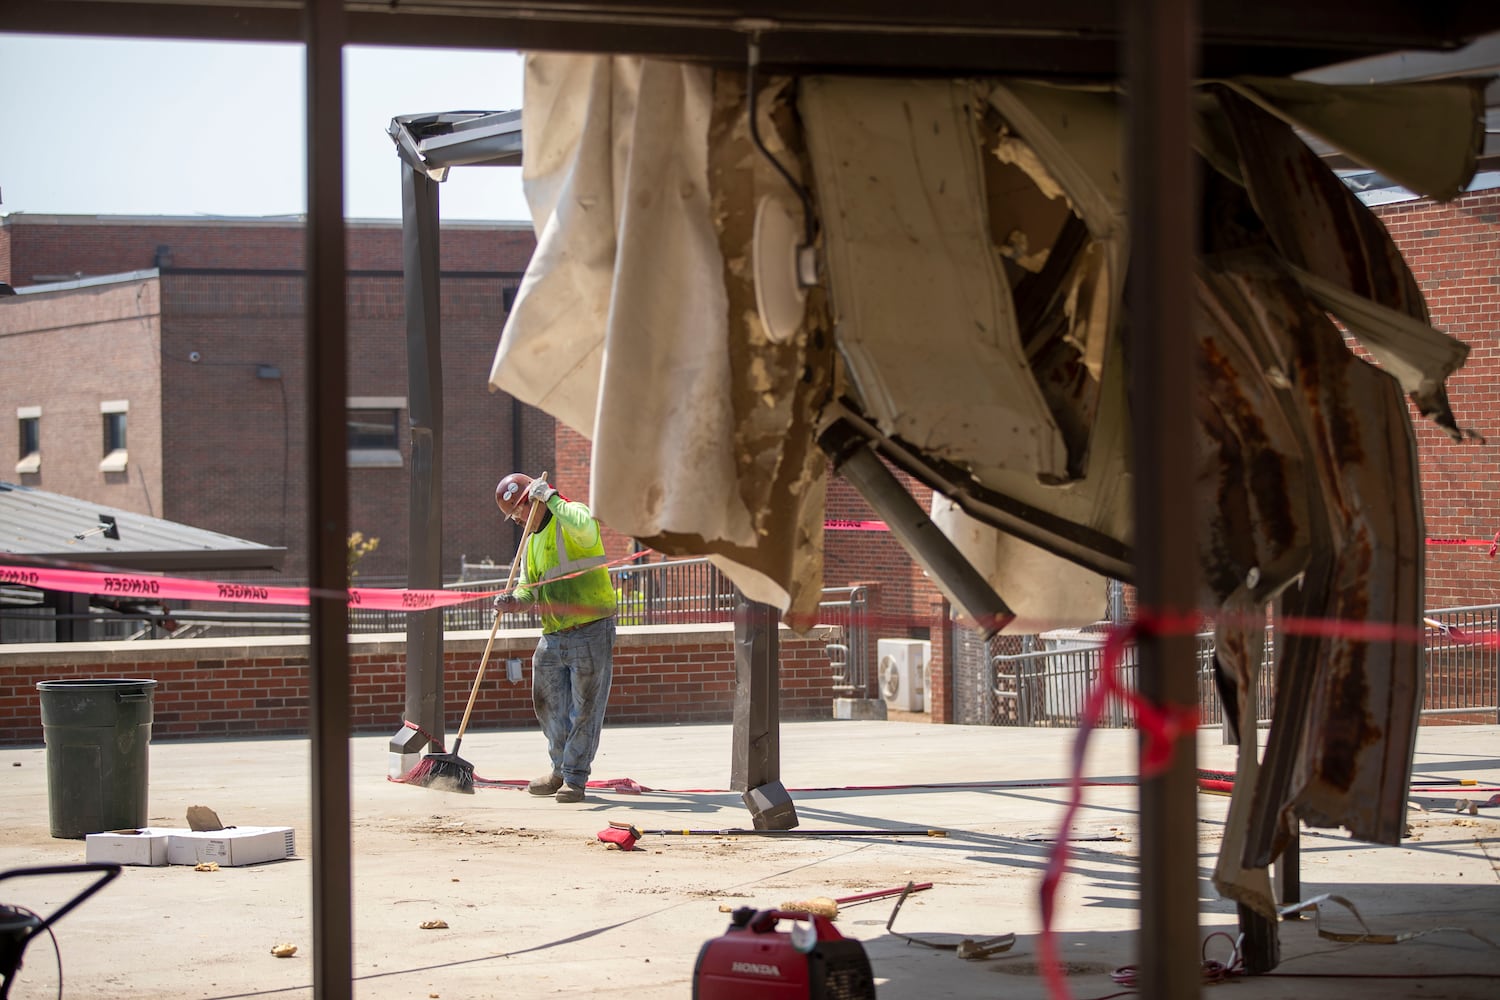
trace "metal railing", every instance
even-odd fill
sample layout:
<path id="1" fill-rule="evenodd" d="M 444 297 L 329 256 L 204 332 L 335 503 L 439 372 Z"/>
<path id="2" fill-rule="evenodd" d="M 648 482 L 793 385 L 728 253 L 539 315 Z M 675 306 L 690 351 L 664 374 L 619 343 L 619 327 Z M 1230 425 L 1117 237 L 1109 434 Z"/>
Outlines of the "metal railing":
<path id="1" fill-rule="evenodd" d="M 1423 715 L 1473 716 L 1475 721 L 1500 722 L 1500 604 L 1442 609 L 1426 614 L 1427 632 L 1423 703 Z"/>
<path id="2" fill-rule="evenodd" d="M 732 620 L 738 598 L 730 580 L 706 557 L 648 563 L 634 563 L 608 568 L 617 596 L 619 625 L 700 624 Z M 444 630 L 488 629 L 492 623 L 490 601 L 478 600 L 444 609 Z M 504 590 L 508 581 L 503 577 L 465 581 L 446 585 L 444 589 L 460 592 L 484 592 Z M 516 628 L 540 627 L 540 620 L 534 610 L 526 609 L 507 613 L 501 627 Z"/>
<path id="3" fill-rule="evenodd" d="M 617 594 L 619 625 L 681 625 L 732 622 L 740 598 L 731 580 L 706 557 L 611 566 L 610 575 Z M 828 639 L 824 647 L 830 662 L 830 676 L 835 694 L 873 698 L 869 598 L 865 586 L 824 588 L 817 622 Z M 488 599 L 443 608 L 444 631 L 488 629 L 494 621 Z M 351 632 L 402 631 L 406 627 L 401 613 L 351 609 Z M 467 579 L 444 587 L 449 590 L 480 593 L 505 589 L 507 579 Z M 504 614 L 502 628 L 539 628 L 540 618 L 530 608 Z M 465 565 L 465 576 L 472 576 L 473 565 Z"/>
<path id="4" fill-rule="evenodd" d="M 839 588 L 824 588 L 820 605 L 819 623 L 834 629 L 825 648 L 830 661 L 832 685 L 836 695 L 859 698 L 875 697 L 871 682 L 870 620 L 867 590 L 863 585 Z"/>
<path id="5" fill-rule="evenodd" d="M 1090 628 L 1040 636 L 1000 636 L 986 644 L 976 632 L 957 630 L 956 722 L 1006 726 L 1077 726 L 1086 697 L 1098 679 L 1108 622 Z M 1500 722 L 1500 605 L 1440 609 L 1427 613 L 1422 714 L 1470 717 L 1473 721 Z M 1223 724 L 1224 710 L 1213 675 L 1214 636 L 1210 631 L 1197 635 L 1196 669 L 1200 725 Z M 1268 627 L 1256 696 L 1257 723 L 1268 724 L 1273 714 L 1276 634 Z M 1122 684 L 1134 690 L 1138 676 L 1137 650 L 1127 645 L 1117 666 Z M 1135 723 L 1129 707 L 1112 699 L 1101 727 L 1129 727 Z"/>

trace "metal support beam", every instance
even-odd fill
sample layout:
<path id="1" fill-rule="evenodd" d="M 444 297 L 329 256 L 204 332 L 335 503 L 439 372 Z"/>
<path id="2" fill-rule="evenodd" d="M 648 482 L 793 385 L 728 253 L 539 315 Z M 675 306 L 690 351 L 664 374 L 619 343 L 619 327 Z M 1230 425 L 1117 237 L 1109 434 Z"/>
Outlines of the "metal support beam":
<path id="1" fill-rule="evenodd" d="M 349 765 L 348 547 L 346 416 L 347 320 L 343 202 L 343 50 L 346 20 L 341 0 L 310 0 L 305 7 L 308 214 L 305 301 L 307 389 L 308 574 L 311 588 L 309 689 L 312 769 L 313 995 L 321 1000 L 352 999 L 352 914 Z"/>
<path id="2" fill-rule="evenodd" d="M 54 611 L 54 642 L 88 641 L 94 638 L 91 616 L 90 595 L 50 590 L 44 591 L 44 604 Z"/>
<path id="3" fill-rule="evenodd" d="M 1198 568 L 1194 505 L 1193 414 L 1196 348 L 1192 330 L 1194 237 L 1197 185 L 1190 142 L 1190 91 L 1197 55 L 1197 8 L 1191 0 L 1145 0 L 1125 6 L 1131 242 L 1127 350 L 1133 440 L 1136 577 L 1142 621 L 1174 622 L 1195 608 Z M 1169 763 L 1158 773 L 1141 775 L 1141 926 L 1140 987 L 1142 995 L 1165 1000 L 1198 997 L 1202 976 L 1195 942 L 1199 941 L 1196 800 L 1196 744 L 1190 731 L 1175 744 Z M 1139 640 L 1141 694 L 1166 713 L 1187 710 L 1197 704 L 1193 629 L 1174 626 L 1158 631 L 1145 629 Z M 1142 725 L 1142 750 L 1150 733 Z"/>
<path id="4" fill-rule="evenodd" d="M 799 825 L 795 807 L 780 780 L 779 683 L 778 611 L 770 605 L 749 601 L 741 594 L 735 616 L 735 646 L 736 686 L 733 711 L 731 789 L 741 792 L 756 829 L 791 829 Z"/>
<path id="5" fill-rule="evenodd" d="M 408 372 L 408 404 L 411 457 L 408 586 L 414 589 L 439 589 L 442 585 L 442 547 L 443 387 L 441 353 L 439 184 L 403 160 L 401 164 L 403 217 L 402 236 Z M 405 721 L 415 722 L 441 746 L 445 738 L 443 703 L 443 612 L 440 608 L 407 614 L 406 630 Z M 391 753 L 400 755 L 402 771 L 414 764 L 427 738 L 392 740 Z"/>
<path id="6" fill-rule="evenodd" d="M 1300 821 L 1292 820 L 1293 828 L 1286 845 L 1273 867 L 1274 886 L 1278 905 L 1284 907 L 1301 902 L 1300 861 Z M 1300 914 L 1291 917 L 1288 919 L 1300 919 Z"/>
<path id="7" fill-rule="evenodd" d="M 926 4 L 836 0 L 763 0 L 757 4 L 644 0 L 500 0 L 489 3 L 398 3 L 391 0 L 349 0 L 346 39 L 350 44 L 639 54 L 737 67 L 743 64 L 746 35 L 752 28 L 762 33 L 762 65 L 769 71 L 969 74 L 1117 78 L 1121 39 L 1112 18 L 1122 5 L 1116 0 L 1080 0 L 1057 4 L 976 3 L 972 0 L 930 0 Z M 1205 4 L 1203 43 L 1206 76 L 1283 75 L 1360 57 L 1413 48 L 1450 49 L 1496 29 L 1493 3 L 1416 4 L 1408 0 L 1362 0 L 1357 18 L 1350 18 L 1343 3 Z M 296 5 L 278 0 L 54 0 L 18 2 L 0 3 L 0 32 L 295 42 L 299 38 Z"/>
<path id="8" fill-rule="evenodd" d="M 819 446 L 829 455 L 835 471 L 853 485 L 867 503 L 885 521 L 892 534 L 913 559 L 927 571 L 953 603 L 970 618 L 987 640 L 1016 617 L 990 584 L 925 513 L 893 473 L 889 471 L 851 422 L 841 418 L 824 427 L 818 437 Z"/>

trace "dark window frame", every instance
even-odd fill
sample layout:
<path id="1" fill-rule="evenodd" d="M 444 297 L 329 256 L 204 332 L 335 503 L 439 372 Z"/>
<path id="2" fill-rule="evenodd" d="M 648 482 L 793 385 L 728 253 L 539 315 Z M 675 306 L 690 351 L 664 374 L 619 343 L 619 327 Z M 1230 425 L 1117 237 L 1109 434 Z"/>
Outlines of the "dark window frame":
<path id="1" fill-rule="evenodd" d="M 18 417 L 19 458 L 23 460 L 40 452 L 40 416 L 35 416 Z"/>
<path id="2" fill-rule="evenodd" d="M 128 411 L 106 412 L 101 414 L 103 429 L 103 455 L 107 456 L 116 451 L 127 451 Z"/>

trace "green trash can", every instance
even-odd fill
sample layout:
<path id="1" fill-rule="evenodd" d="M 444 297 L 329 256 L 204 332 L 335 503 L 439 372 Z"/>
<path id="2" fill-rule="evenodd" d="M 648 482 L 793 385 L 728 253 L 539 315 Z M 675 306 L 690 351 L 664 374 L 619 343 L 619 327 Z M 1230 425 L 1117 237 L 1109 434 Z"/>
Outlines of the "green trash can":
<path id="1" fill-rule="evenodd" d="M 38 681 L 47 764 L 51 835 L 55 838 L 79 839 L 96 832 L 147 826 L 148 754 L 156 681 L 151 679 L 89 678 Z"/>

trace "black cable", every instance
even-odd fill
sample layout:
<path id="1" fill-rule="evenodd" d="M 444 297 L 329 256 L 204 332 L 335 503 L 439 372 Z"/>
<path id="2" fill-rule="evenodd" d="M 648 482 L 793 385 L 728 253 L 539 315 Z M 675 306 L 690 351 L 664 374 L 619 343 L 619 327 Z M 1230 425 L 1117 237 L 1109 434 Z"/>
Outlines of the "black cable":
<path id="1" fill-rule="evenodd" d="M 41 928 L 45 929 L 53 947 L 57 971 L 57 1000 L 62 1000 L 63 988 L 63 970 L 59 945 L 49 921 L 45 919 L 38 913 L 26 907 L 14 904 L 7 904 L 6 908 L 29 916 L 35 919 Z M 14 976 L 19 973 L 21 966 L 18 953 L 16 967 L 13 971 L 11 980 L 0 985 L 0 996 L 8 995 L 10 986 L 14 984 Z M 35 934 L 32 934 L 21 943 L 22 952 L 28 945 Z"/>
<path id="2" fill-rule="evenodd" d="M 778 172 L 799 198 L 802 204 L 804 223 L 805 246 L 812 247 L 817 235 L 816 217 L 810 193 L 772 154 L 761 139 L 758 128 L 757 111 L 756 70 L 759 63 L 759 31 L 752 33 L 749 42 L 746 82 L 747 92 L 747 109 L 751 139 L 757 150 Z"/>

